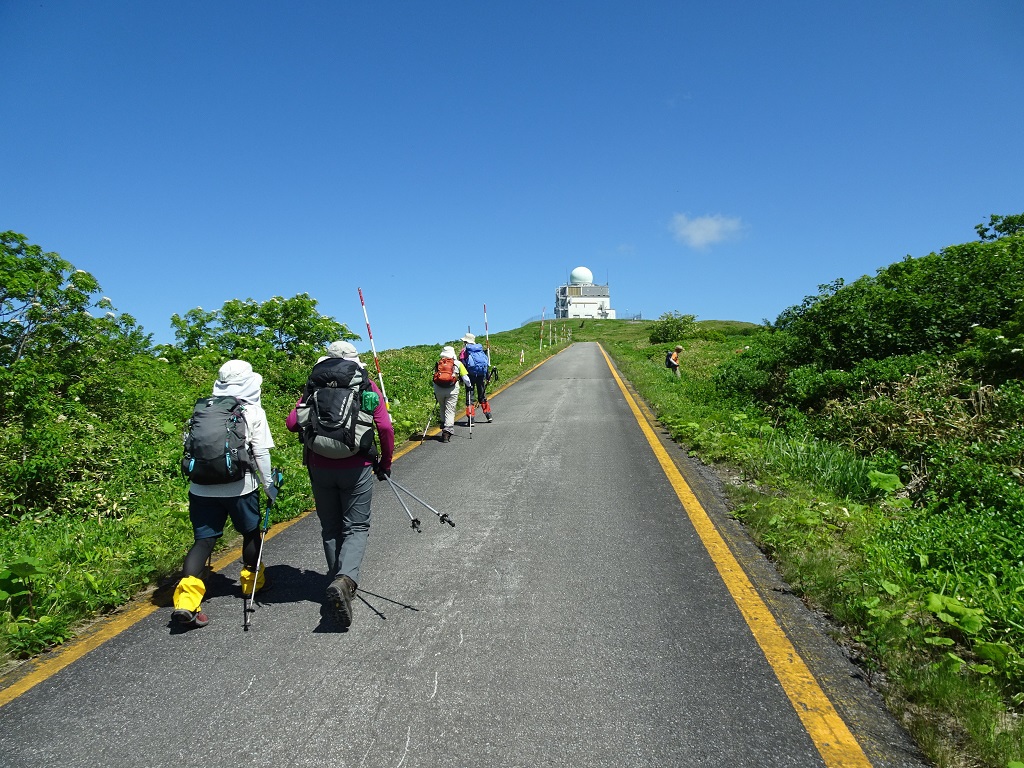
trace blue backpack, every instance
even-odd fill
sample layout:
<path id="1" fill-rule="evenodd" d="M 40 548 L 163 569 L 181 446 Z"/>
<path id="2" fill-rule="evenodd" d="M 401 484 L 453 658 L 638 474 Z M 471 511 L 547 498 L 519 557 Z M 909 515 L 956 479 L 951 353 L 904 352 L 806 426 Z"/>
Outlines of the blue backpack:
<path id="1" fill-rule="evenodd" d="M 478 378 L 486 376 L 489 366 L 489 362 L 487 354 L 480 344 L 473 343 L 466 346 L 466 356 L 465 363 L 467 370 L 471 377 Z"/>

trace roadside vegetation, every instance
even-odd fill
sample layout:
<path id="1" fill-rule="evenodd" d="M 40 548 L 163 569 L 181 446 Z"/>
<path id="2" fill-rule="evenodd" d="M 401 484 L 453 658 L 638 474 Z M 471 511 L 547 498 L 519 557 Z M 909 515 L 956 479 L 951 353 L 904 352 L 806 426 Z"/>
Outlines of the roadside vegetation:
<path id="1" fill-rule="evenodd" d="M 1024 215 L 993 218 L 977 228 L 978 240 L 898 262 L 848 284 L 837 280 L 763 325 L 703 320 L 673 311 L 654 321 L 573 320 L 531 325 L 489 336 L 493 361 L 503 384 L 573 341 L 600 341 L 673 437 L 697 459 L 722 468 L 731 507 L 805 602 L 831 616 L 837 636 L 936 765 L 1024 768 L 1024 383 Z M 190 541 L 185 483 L 178 470 L 182 429 L 194 399 L 207 393 L 220 363 L 233 356 L 247 358 L 264 377 L 264 401 L 277 445 L 272 454 L 289 479 L 274 512 L 276 522 L 302 514 L 311 499 L 297 441 L 283 426 L 311 364 L 329 340 L 359 337 L 319 312 L 307 294 L 264 302 L 236 300 L 213 312 L 195 310 L 173 319 L 176 343 L 155 348 L 130 316 L 118 313 L 92 277 L 10 231 L 0 236 L 0 649 L 7 659 L 24 658 L 71 637 L 78 622 L 122 605 L 141 590 L 173 578 Z M 382 351 L 379 356 L 398 440 L 418 439 L 434 403 L 428 377 L 440 346 L 450 339 L 433 345 Z M 681 343 L 681 378 L 664 367 L 665 355 Z"/>
<path id="2" fill-rule="evenodd" d="M 1024 216 L 998 217 L 977 228 L 981 239 L 918 258 L 904 259 L 847 285 L 838 280 L 759 328 L 736 329 L 711 322 L 695 324 L 684 338 L 680 381 L 662 366 L 665 354 L 676 342 L 661 331 L 688 318 L 672 312 L 653 324 L 647 337 L 607 335 L 600 339 L 673 436 L 704 462 L 730 468 L 737 480 L 726 486 L 733 509 L 800 595 L 833 618 L 837 635 L 933 761 L 940 766 L 1023 766 L 1024 758 L 1024 502 Z"/>

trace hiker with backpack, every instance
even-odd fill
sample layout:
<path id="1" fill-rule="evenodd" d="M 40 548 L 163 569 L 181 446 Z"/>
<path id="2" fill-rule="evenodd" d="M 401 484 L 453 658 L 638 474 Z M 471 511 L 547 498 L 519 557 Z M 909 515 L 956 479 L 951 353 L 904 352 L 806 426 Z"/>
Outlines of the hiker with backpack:
<path id="1" fill-rule="evenodd" d="M 439 440 L 444 443 L 449 443 L 454 432 L 454 422 L 459 392 L 458 386 L 461 381 L 467 389 L 467 399 L 471 384 L 469 374 L 463 363 L 457 359 L 454 347 L 446 344 L 442 349 L 439 360 L 435 363 L 432 376 L 432 381 L 435 398 L 440 408 L 442 416 L 442 429 Z"/>
<path id="2" fill-rule="evenodd" d="M 335 341 L 313 367 L 300 398 L 286 420 L 287 429 L 299 434 L 320 524 L 327 569 L 326 606 L 342 629 L 349 628 L 353 618 L 352 603 L 358 588 L 361 564 L 368 542 L 374 474 L 380 482 L 390 477 L 394 447 L 394 429 L 381 391 L 370 377 L 354 346 L 346 341 Z M 380 443 L 379 454 L 374 435 L 375 431 Z"/>
<path id="3" fill-rule="evenodd" d="M 488 423 L 492 423 L 492 415 L 491 408 L 486 395 L 486 387 L 490 380 L 490 362 L 488 354 L 481 345 L 475 342 L 475 334 L 467 333 L 460 340 L 465 343 L 459 354 L 459 358 L 466 368 L 468 372 L 471 384 L 467 389 L 467 417 L 471 420 L 475 415 L 475 407 L 472 401 L 472 391 L 475 390 L 476 398 Z"/>
<path id="4" fill-rule="evenodd" d="M 684 350 L 682 346 L 677 345 L 674 349 L 666 354 L 665 364 L 667 368 L 673 371 L 677 378 L 681 377 L 680 370 L 679 354 Z"/>
<path id="5" fill-rule="evenodd" d="M 197 400 L 186 434 L 182 471 L 189 479 L 189 517 L 193 527 L 194 542 L 185 557 L 181 577 L 174 591 L 172 621 L 187 627 L 203 627 L 209 619 L 201 608 L 206 586 L 200 577 L 218 539 L 223 536 L 226 520 L 230 518 L 234 528 L 243 535 L 241 581 L 242 595 L 251 595 L 265 586 L 265 566 L 258 561 L 262 537 L 260 530 L 260 485 L 272 503 L 279 491 L 274 483 L 269 452 L 274 443 L 261 402 L 262 377 L 244 360 L 230 360 L 221 366 L 210 397 Z"/>

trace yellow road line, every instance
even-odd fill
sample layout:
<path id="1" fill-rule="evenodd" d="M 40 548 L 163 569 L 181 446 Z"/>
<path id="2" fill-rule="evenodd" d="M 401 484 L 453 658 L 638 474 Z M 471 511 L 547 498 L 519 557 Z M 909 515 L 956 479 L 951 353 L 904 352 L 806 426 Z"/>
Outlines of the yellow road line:
<path id="1" fill-rule="evenodd" d="M 151 601 L 154 590 L 148 590 L 143 597 L 130 608 L 108 618 L 101 619 L 94 630 L 64 644 L 51 656 L 27 663 L 34 666 L 8 687 L 0 690 L 0 708 L 79 659 L 160 608 Z M 219 571 L 241 557 L 241 546 L 226 551 L 211 563 L 213 571 Z M 266 535 L 267 541 L 310 514 L 306 512 L 295 518 L 275 525 Z"/>
<path id="2" fill-rule="evenodd" d="M 871 764 L 858 743 L 758 593 L 721 535 L 666 451 L 636 402 L 617 373 L 603 346 L 601 350 L 610 370 L 666 475 L 740 611 L 784 689 L 801 721 L 828 768 L 871 768 Z"/>

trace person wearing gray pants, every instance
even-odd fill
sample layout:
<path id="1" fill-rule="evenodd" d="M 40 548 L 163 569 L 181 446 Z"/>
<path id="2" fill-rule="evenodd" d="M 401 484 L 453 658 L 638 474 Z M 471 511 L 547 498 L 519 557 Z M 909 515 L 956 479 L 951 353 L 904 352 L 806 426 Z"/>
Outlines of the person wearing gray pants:
<path id="1" fill-rule="evenodd" d="M 361 562 L 365 553 L 369 535 L 373 479 L 373 467 L 326 468 L 309 465 L 308 471 L 317 514 L 321 524 L 323 544 L 327 565 L 327 577 L 332 582 L 339 577 L 348 577 L 354 584 L 358 585 Z"/>
<path id="2" fill-rule="evenodd" d="M 329 583 L 325 596 L 326 606 L 343 630 L 352 623 L 352 602 L 359 584 L 361 563 L 366 550 L 370 526 L 373 475 L 382 481 L 391 474 L 394 445 L 394 429 L 380 390 L 368 375 L 354 347 L 346 341 L 337 341 L 328 346 L 327 355 L 317 361 L 299 401 L 286 419 L 286 426 L 290 431 L 299 433 L 321 529 Z M 321 393 L 341 393 L 343 403 L 349 390 L 357 394 L 363 416 L 355 418 L 357 439 L 364 449 L 353 451 L 325 448 L 317 431 L 309 426 L 313 408 L 330 411 L 332 400 Z M 380 443 L 378 456 L 374 432 Z"/>
<path id="3" fill-rule="evenodd" d="M 441 426 L 440 441 L 444 443 L 450 442 L 454 429 L 454 419 L 458 400 L 460 380 L 469 394 L 470 390 L 470 380 L 465 366 L 457 359 L 454 348 L 449 344 L 442 348 L 439 361 L 433 367 L 432 384 L 436 401 L 441 411 Z M 469 398 L 467 393 L 467 410 Z"/>

